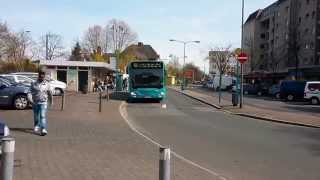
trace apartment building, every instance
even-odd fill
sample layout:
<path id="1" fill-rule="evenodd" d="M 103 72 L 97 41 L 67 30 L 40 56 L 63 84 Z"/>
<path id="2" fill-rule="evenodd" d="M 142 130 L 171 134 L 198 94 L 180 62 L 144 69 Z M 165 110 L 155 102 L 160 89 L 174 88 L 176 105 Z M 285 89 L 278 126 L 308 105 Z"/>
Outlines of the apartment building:
<path id="1" fill-rule="evenodd" d="M 320 57 L 320 0 L 278 0 L 264 9 L 260 9 L 252 13 L 245 22 L 244 29 L 244 48 L 249 56 L 249 60 L 244 67 L 244 71 L 247 75 L 252 72 L 266 72 L 276 74 L 281 74 L 286 76 L 290 76 L 298 74 L 304 78 L 309 79 L 320 79 L 320 65 L 319 67 Z"/>

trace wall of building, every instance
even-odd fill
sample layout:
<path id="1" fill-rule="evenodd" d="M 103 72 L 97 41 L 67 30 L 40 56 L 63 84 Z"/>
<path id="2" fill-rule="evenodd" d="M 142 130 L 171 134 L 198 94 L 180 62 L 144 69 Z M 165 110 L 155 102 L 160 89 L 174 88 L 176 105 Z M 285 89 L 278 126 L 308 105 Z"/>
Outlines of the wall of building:
<path id="1" fill-rule="evenodd" d="M 298 27 L 298 36 L 300 48 L 299 54 L 300 66 L 302 67 L 307 66 L 314 65 L 315 61 L 315 56 L 316 24 L 316 12 L 317 4 L 315 0 L 305 0 L 301 1 L 298 1 L 298 11 L 297 15 Z"/>
<path id="2" fill-rule="evenodd" d="M 300 47 L 298 52 L 299 62 L 299 68 L 308 67 L 317 65 L 320 53 L 320 44 L 317 33 L 320 34 L 320 31 L 317 25 L 320 18 L 320 13 L 318 7 L 320 4 L 319 0 L 279 0 L 262 10 L 262 12 L 253 20 L 245 24 L 244 29 L 244 34 L 245 38 L 249 38 L 254 40 L 254 60 L 259 64 L 254 71 L 285 72 L 295 67 L 295 60 L 292 54 L 292 49 L 289 48 L 289 44 L 292 44 L 293 34 L 295 29 L 297 32 L 297 45 Z M 245 72 L 249 72 L 250 59 L 248 63 L 245 67 Z"/>

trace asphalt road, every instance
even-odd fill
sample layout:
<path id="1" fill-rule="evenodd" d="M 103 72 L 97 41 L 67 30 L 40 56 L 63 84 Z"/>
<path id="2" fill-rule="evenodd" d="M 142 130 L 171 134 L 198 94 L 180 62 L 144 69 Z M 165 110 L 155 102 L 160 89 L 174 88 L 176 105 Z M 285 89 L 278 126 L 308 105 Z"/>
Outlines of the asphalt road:
<path id="1" fill-rule="evenodd" d="M 284 102 L 270 97 L 266 97 L 264 96 L 260 97 L 255 95 L 245 95 L 243 100 L 244 104 L 244 105 L 267 109 L 278 111 L 292 112 L 301 113 L 311 113 L 316 116 L 320 116 L 320 105 L 312 105 L 311 106 L 309 102 Z M 214 91 L 211 89 L 199 87 L 195 87 L 195 88 L 190 89 L 197 92 L 204 93 L 217 97 L 219 96 L 219 93 Z M 227 92 L 223 91 L 225 92 L 222 92 L 222 101 L 227 100 L 231 105 L 232 97 L 231 93 Z"/>
<path id="2" fill-rule="evenodd" d="M 230 179 L 239 180 L 299 180 L 303 179 L 314 180 L 320 180 L 320 174 L 319 168 L 320 160 L 320 133 L 319 129 L 306 128 L 267 122 L 253 119 L 229 115 L 214 109 L 195 100 L 191 99 L 169 89 L 166 109 L 161 108 L 160 104 L 152 103 L 134 103 L 127 106 L 128 115 L 135 126 L 146 135 L 154 139 L 163 145 L 169 146 L 176 152 L 199 164 L 204 167 L 219 173 Z"/>

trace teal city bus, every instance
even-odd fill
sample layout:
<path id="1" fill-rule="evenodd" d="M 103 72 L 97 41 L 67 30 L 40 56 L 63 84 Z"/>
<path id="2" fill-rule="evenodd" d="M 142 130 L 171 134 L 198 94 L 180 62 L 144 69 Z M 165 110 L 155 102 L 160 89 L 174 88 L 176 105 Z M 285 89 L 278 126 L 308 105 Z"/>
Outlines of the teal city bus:
<path id="1" fill-rule="evenodd" d="M 164 63 L 160 61 L 135 61 L 127 64 L 128 83 L 129 101 L 136 100 L 150 99 L 159 101 L 163 100 L 166 96 L 167 91 L 166 86 L 166 71 Z"/>

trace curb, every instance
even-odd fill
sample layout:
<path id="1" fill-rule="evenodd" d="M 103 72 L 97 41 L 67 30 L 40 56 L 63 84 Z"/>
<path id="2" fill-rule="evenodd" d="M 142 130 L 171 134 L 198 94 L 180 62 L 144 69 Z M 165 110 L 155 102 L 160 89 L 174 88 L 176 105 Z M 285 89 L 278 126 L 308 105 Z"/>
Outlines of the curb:
<path id="1" fill-rule="evenodd" d="M 229 113 L 235 115 L 239 116 L 252 118 L 261 120 L 266 121 L 278 123 L 292 125 L 305 127 L 312 128 L 318 128 L 316 129 L 320 128 L 319 126 L 317 126 L 306 124 L 298 123 L 294 122 L 290 122 L 277 119 L 266 117 L 259 116 L 250 114 L 242 113 L 234 113 L 229 111 Z"/>
<path id="2" fill-rule="evenodd" d="M 171 89 L 186 96 L 199 101 L 210 106 L 223 111 L 232 115 L 242 116 L 243 117 L 247 117 L 260 120 L 272 122 L 284 124 L 299 126 L 303 127 L 314 128 L 320 128 L 319 126 L 317 126 L 306 124 L 301 123 L 291 122 L 286 121 L 272 118 L 255 115 L 244 113 L 235 113 L 227 110 L 223 110 L 222 107 L 212 103 L 206 102 L 206 101 L 199 98 L 194 97 L 188 94 L 182 92 L 173 88 L 169 88 Z"/>
<path id="3" fill-rule="evenodd" d="M 217 109 L 222 109 L 222 107 L 215 104 L 206 102 L 206 101 L 199 98 L 197 98 L 188 94 L 178 91 L 176 91 L 186 96 L 199 101 L 203 103 L 213 107 Z"/>

